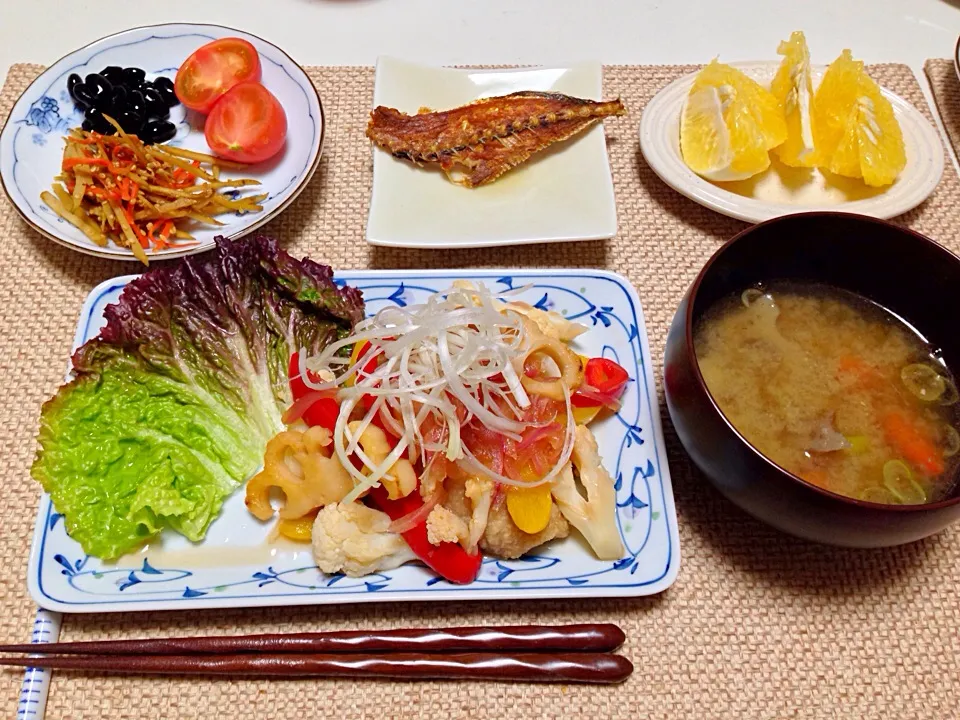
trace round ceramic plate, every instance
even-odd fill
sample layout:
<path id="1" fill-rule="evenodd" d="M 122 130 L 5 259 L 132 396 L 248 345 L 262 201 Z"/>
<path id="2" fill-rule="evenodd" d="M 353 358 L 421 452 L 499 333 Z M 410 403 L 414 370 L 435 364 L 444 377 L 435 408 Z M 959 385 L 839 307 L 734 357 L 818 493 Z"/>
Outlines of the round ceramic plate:
<path id="1" fill-rule="evenodd" d="M 640 125 L 640 145 L 647 163 L 663 181 L 688 198 L 725 215 L 750 222 L 759 222 L 786 214 L 816 210 L 841 210 L 887 219 L 901 214 L 917 206 L 933 192 L 942 176 L 944 151 L 938 133 L 917 109 L 898 96 L 883 88 L 883 93 L 890 101 L 903 132 L 907 158 L 907 165 L 894 184 L 885 188 L 870 188 L 860 180 L 841 177 L 815 169 L 799 169 L 787 167 L 774 159 L 771 168 L 759 175 L 744 181 L 716 183 L 703 179 L 687 167 L 681 156 L 679 141 L 680 113 L 695 76 L 694 72 L 669 84 L 652 99 L 643 112 Z M 733 65 L 764 86 L 769 85 L 779 65 L 775 62 L 739 63 Z M 826 66 L 813 66 L 812 72 L 815 89 L 826 70 Z"/>
<path id="2" fill-rule="evenodd" d="M 246 189 L 250 194 L 268 192 L 262 212 L 219 216 L 224 225 L 217 227 L 195 224 L 184 226 L 200 243 L 188 248 L 171 248 L 149 253 L 151 258 L 165 259 L 204 251 L 212 246 L 214 235 L 239 237 L 258 228 L 288 206 L 308 183 L 319 163 L 324 130 L 323 110 L 316 90 L 303 69 L 277 47 L 248 33 L 220 26 L 197 24 L 167 24 L 138 28 L 106 37 L 65 56 L 40 75 L 18 99 L 0 135 L 0 180 L 8 196 L 25 221 L 48 238 L 82 252 L 115 259 L 135 259 L 129 249 L 112 244 L 101 248 L 87 238 L 82 232 L 60 218 L 40 200 L 40 193 L 49 189 L 60 169 L 65 131 L 82 123 L 82 113 L 67 94 L 66 83 L 71 72 L 84 76 L 110 65 L 141 67 L 150 79 L 160 76 L 174 77 L 180 64 L 199 47 L 219 37 L 241 37 L 254 44 L 261 58 L 263 84 L 278 98 L 286 113 L 288 126 L 285 148 L 275 158 L 240 170 L 224 172 L 258 179 L 262 185 Z M 171 109 L 170 120 L 178 126 L 177 134 L 170 144 L 209 153 L 203 134 L 203 116 L 186 110 L 179 105 Z"/>

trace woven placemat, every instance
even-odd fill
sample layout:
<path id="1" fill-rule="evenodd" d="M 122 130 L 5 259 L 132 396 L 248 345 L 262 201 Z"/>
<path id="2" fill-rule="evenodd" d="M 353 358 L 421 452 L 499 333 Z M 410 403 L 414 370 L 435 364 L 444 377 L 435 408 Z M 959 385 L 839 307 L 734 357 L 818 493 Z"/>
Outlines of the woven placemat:
<path id="1" fill-rule="evenodd" d="M 679 518 L 683 559 L 677 584 L 661 596 L 634 600 L 372 605 L 64 617 L 63 639 L 427 625 L 605 621 L 619 622 L 629 637 L 625 650 L 637 671 L 623 687 L 598 687 L 431 683 L 411 684 L 74 676 L 55 672 L 46 714 L 51 718 L 173 718 L 328 717 L 348 720 L 391 717 L 476 718 L 646 717 L 681 718 L 955 718 L 960 704 L 960 531 L 954 529 L 910 546 L 880 551 L 848 551 L 809 544 L 775 533 L 724 502 L 689 465 L 663 409 Z M 617 66 L 605 69 L 606 95 L 623 97 L 631 115 L 606 121 L 620 220 L 619 234 L 613 241 L 435 252 L 371 248 L 363 240 L 372 170 L 371 151 L 363 133 L 374 79 L 372 68 L 316 68 L 308 70 L 324 101 L 329 126 L 321 168 L 304 194 L 269 229 L 296 254 L 308 254 L 337 268 L 515 266 L 605 267 L 624 273 L 639 288 L 655 361 L 661 357 L 668 324 L 685 289 L 719 243 L 743 227 L 676 194 L 654 176 L 642 159 L 636 134 L 641 109 L 660 87 L 693 68 Z M 64 249 L 28 230 L 5 200 L 0 200 L 0 237 L 4 250 L 0 281 L 0 447 L 7 462 L 0 515 L 0 640 L 27 640 L 34 611 L 23 579 L 39 490 L 28 477 L 39 405 L 59 384 L 81 302 L 97 281 L 136 269 L 133 265 L 94 259 Z M 960 251 L 960 182 L 951 162 L 933 198 L 899 220 Z M 881 65 L 870 70 L 877 80 L 930 115 L 914 75 L 905 65 Z M 41 68 L 19 64 L 11 69 L 0 99 L 0 118 Z M 20 673 L 3 673 L 0 706 L 12 710 L 17 701 Z"/>
<path id="2" fill-rule="evenodd" d="M 924 70 L 929 82 L 939 115 L 955 153 L 960 152 L 960 85 L 953 59 L 928 59 L 924 65 Z"/>

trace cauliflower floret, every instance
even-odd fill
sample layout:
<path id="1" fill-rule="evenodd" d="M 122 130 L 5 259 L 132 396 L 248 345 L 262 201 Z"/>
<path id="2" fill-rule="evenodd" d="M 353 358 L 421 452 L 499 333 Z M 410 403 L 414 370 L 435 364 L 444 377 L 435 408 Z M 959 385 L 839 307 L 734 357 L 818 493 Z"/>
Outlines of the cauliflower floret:
<path id="1" fill-rule="evenodd" d="M 465 497 L 471 501 L 472 507 L 471 517 L 469 523 L 469 533 L 464 548 L 471 554 L 477 552 L 478 544 L 487 527 L 492 500 L 494 485 L 488 478 L 476 477 L 466 479 L 465 488 Z"/>
<path id="2" fill-rule="evenodd" d="M 616 508 L 616 496 L 613 480 L 602 464 L 595 437 L 586 426 L 578 425 L 576 429 L 572 455 L 572 464 L 578 471 L 581 484 L 588 494 L 585 500 L 577 488 L 572 467 L 568 464 L 552 488 L 552 493 L 564 517 L 579 530 L 601 560 L 614 560 L 623 556 L 624 550 L 615 516 Z"/>
<path id="3" fill-rule="evenodd" d="M 464 480 L 459 477 L 442 479 L 447 498 L 443 502 L 443 507 L 452 513 L 466 525 L 468 531 L 459 536 L 459 542 L 470 555 L 477 552 L 479 543 L 487 526 L 494 487 L 493 482 L 487 478 L 472 476 Z"/>
<path id="4" fill-rule="evenodd" d="M 453 512 L 442 505 L 438 505 L 432 509 L 426 521 L 428 541 L 435 546 L 443 542 L 452 542 L 459 543 L 468 536 L 468 527 L 466 522 Z"/>
<path id="5" fill-rule="evenodd" d="M 392 569 L 414 559 L 415 555 L 400 535 L 389 531 L 390 519 L 386 514 L 359 503 L 341 503 L 326 505 L 318 514 L 313 526 L 312 545 L 315 562 L 322 571 L 329 574 L 342 572 L 351 577 L 358 577 L 379 571 Z"/>

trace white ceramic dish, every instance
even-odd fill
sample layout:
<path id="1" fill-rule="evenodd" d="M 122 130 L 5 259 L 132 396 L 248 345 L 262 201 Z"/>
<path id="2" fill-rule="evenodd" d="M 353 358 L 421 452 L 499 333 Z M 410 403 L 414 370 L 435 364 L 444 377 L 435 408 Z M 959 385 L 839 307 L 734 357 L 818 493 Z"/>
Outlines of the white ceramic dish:
<path id="1" fill-rule="evenodd" d="M 955 73 L 960 81 L 960 36 L 955 45 L 953 57 Z"/>
<path id="2" fill-rule="evenodd" d="M 221 26 L 194 24 L 167 24 L 137 28 L 106 37 L 65 56 L 40 75 L 17 101 L 0 135 L 0 183 L 22 218 L 37 231 L 59 243 L 88 254 L 115 259 L 136 260 L 128 249 L 114 245 L 99 247 L 66 221 L 59 218 L 40 199 L 40 193 L 49 189 L 60 168 L 63 146 L 61 137 L 69 127 L 79 127 L 83 116 L 66 91 L 67 76 L 75 72 L 84 77 L 109 65 L 142 67 L 150 79 L 161 75 L 173 78 L 180 64 L 199 47 L 218 37 L 241 37 L 251 42 L 260 54 L 263 84 L 279 99 L 287 114 L 288 132 L 285 147 L 277 157 L 236 173 L 261 180 L 261 186 L 249 188 L 249 193 L 268 192 L 262 212 L 219 217 L 226 224 L 220 227 L 194 225 L 188 228 L 200 244 L 187 248 L 172 248 L 150 253 L 151 258 L 166 259 L 208 250 L 217 234 L 237 238 L 260 227 L 290 204 L 308 183 L 319 163 L 324 131 L 323 111 L 317 92 L 304 71 L 288 55 L 272 44 L 247 33 Z M 203 117 L 178 105 L 171 109 L 170 120 L 178 125 L 178 134 L 170 144 L 209 153 L 203 134 Z"/>
<path id="3" fill-rule="evenodd" d="M 478 247 L 611 238 L 617 233 L 616 207 L 603 127 L 599 124 L 584 133 L 540 153 L 488 186 L 470 189 L 449 182 L 440 170 L 417 167 L 374 147 L 373 189 L 366 232 L 367 241 L 375 245 L 424 248 Z M 602 67 L 597 63 L 586 63 L 560 68 L 536 68 L 516 70 L 463 70 L 419 65 L 382 56 L 377 63 L 373 106 L 384 105 L 415 114 L 422 106 L 438 109 L 454 108 L 483 97 L 502 95 L 522 90 L 553 91 L 594 100 L 602 99 Z"/>
<path id="4" fill-rule="evenodd" d="M 679 567 L 679 536 L 649 348 L 640 301 L 630 283 L 616 274 L 590 270 L 518 271 L 466 270 L 346 272 L 337 278 L 363 289 L 370 314 L 387 304 L 407 304 L 448 286 L 455 279 L 470 279 L 500 290 L 528 286 L 521 298 L 542 308 L 555 309 L 591 328 L 575 343 L 584 353 L 605 355 L 622 363 L 632 376 L 620 412 L 592 425 L 605 464 L 616 480 L 617 520 L 627 553 L 617 561 L 599 561 L 574 530 L 569 538 L 537 548 L 529 556 L 511 561 L 486 558 L 477 581 L 465 586 L 448 585 L 421 566 L 411 565 L 358 579 L 323 574 L 315 568 L 308 545 L 267 543 L 271 524 L 257 522 L 246 510 L 242 491 L 230 496 L 201 544 L 172 534 L 113 564 L 89 556 L 66 534 L 61 516 L 55 512 L 47 495 L 41 498 L 28 567 L 28 589 L 40 607 L 67 612 L 91 612 L 424 600 L 557 598 L 646 595 L 662 591 L 674 581 Z M 75 347 L 98 334 L 106 305 L 115 301 L 132 275 L 106 281 L 92 291 L 83 307 L 75 339 Z"/>
<path id="5" fill-rule="evenodd" d="M 661 90 L 644 109 L 639 129 L 641 150 L 649 166 L 665 183 L 692 200 L 725 215 L 750 222 L 759 222 L 785 214 L 818 210 L 833 210 L 857 213 L 887 219 L 901 214 L 917 206 L 933 193 L 942 175 L 944 164 L 943 146 L 936 130 L 917 109 L 898 96 L 885 89 L 883 93 L 890 101 L 903 132 L 908 164 L 893 185 L 882 189 L 868 187 L 860 180 L 825 175 L 816 169 L 808 170 L 789 168 L 776 161 L 769 170 L 749 180 L 731 183 L 713 183 L 698 176 L 683 163 L 679 142 L 680 113 L 694 77 L 693 73 L 676 80 Z M 767 87 L 780 64 L 774 62 L 736 63 L 732 65 Z M 813 66 L 812 72 L 815 89 L 826 70 L 826 66 Z"/>

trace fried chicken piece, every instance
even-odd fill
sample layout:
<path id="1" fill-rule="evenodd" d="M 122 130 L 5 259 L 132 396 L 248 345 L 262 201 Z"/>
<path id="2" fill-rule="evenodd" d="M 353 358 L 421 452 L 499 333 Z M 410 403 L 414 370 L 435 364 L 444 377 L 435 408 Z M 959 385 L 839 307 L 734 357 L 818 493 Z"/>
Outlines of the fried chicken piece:
<path id="1" fill-rule="evenodd" d="M 508 559 L 518 558 L 532 549 L 553 539 L 564 538 L 569 534 L 569 524 L 560 512 L 556 504 L 552 505 L 547 526 L 537 534 L 528 534 L 519 529 L 510 516 L 506 506 L 506 495 L 501 492 L 491 507 L 485 533 L 481 539 L 480 546 L 485 553 Z"/>

